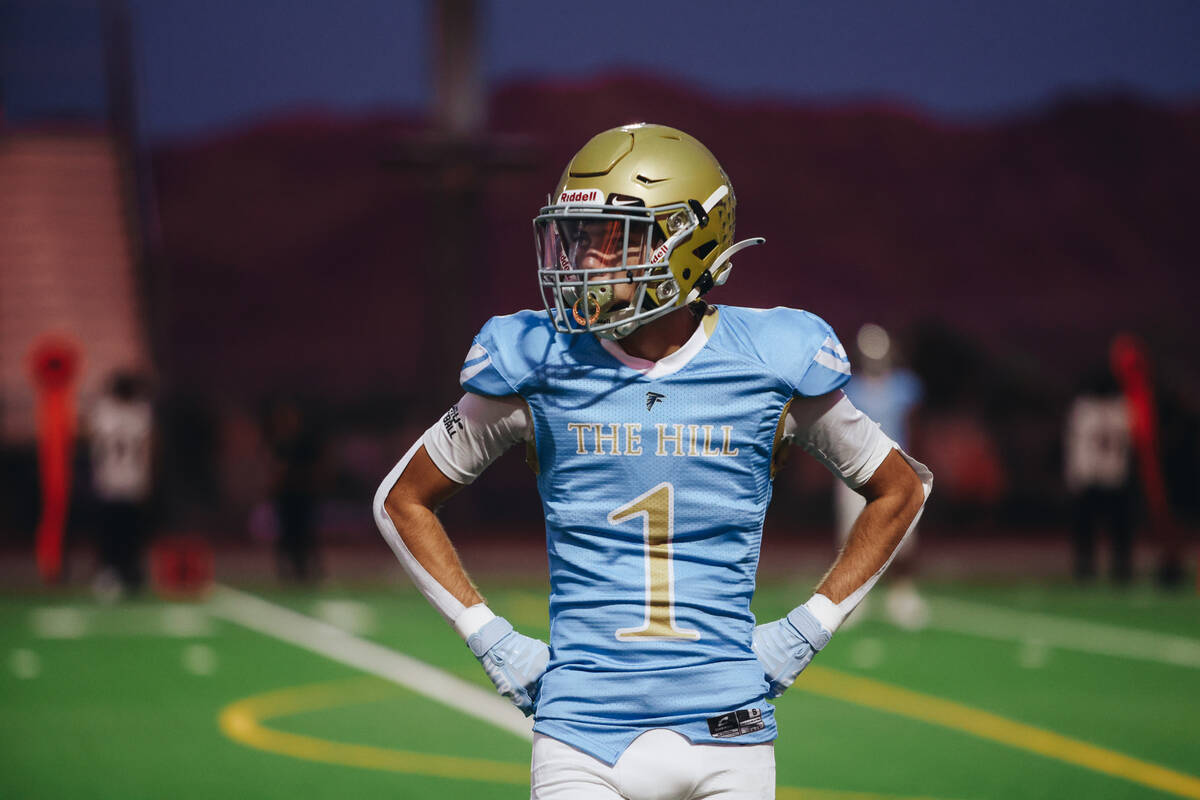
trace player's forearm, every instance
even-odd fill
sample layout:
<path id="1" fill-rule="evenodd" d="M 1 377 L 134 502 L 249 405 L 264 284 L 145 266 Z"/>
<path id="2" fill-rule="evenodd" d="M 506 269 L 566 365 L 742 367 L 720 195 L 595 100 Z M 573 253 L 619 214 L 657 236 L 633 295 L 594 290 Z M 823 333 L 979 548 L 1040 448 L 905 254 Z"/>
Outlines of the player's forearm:
<path id="1" fill-rule="evenodd" d="M 858 490 L 868 501 L 852 528 L 846 546 L 820 584 L 816 592 L 805 605 L 827 632 L 833 633 L 879 579 L 915 526 L 932 488 L 933 477 L 928 468 L 893 446 L 868 479 Z"/>
<path id="2" fill-rule="evenodd" d="M 852 528 L 846 545 L 816 590 L 834 603 L 841 603 L 866 584 L 886 566 L 912 524 L 924 501 L 924 494 L 920 482 L 915 479 L 906 488 L 871 499 L 860 514 Z"/>
<path id="3" fill-rule="evenodd" d="M 391 493 L 384 505 L 385 511 L 407 549 L 428 575 L 464 606 L 469 607 L 484 601 L 467 574 L 448 536 L 433 510 L 417 503 L 407 502 Z"/>
<path id="4" fill-rule="evenodd" d="M 465 611 L 481 602 L 432 509 L 445 500 L 459 487 L 440 473 L 430 460 L 419 440 L 393 468 L 377 490 L 373 505 L 373 516 L 381 534 L 418 589 L 446 620 L 457 627 Z"/>

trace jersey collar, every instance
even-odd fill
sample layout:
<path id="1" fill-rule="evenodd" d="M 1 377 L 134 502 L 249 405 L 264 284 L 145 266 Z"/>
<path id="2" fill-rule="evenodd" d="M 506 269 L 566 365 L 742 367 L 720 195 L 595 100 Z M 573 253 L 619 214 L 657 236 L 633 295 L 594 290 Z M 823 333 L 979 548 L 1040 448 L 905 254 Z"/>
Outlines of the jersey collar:
<path id="1" fill-rule="evenodd" d="M 706 345 L 715 329 L 719 314 L 718 308 L 710 307 L 710 312 L 705 315 L 686 343 L 679 349 L 656 362 L 640 358 L 629 354 L 623 350 L 617 341 L 596 337 L 603 348 L 625 366 L 640 373 L 647 378 L 654 379 L 668 376 L 677 372 L 687 365 Z"/>

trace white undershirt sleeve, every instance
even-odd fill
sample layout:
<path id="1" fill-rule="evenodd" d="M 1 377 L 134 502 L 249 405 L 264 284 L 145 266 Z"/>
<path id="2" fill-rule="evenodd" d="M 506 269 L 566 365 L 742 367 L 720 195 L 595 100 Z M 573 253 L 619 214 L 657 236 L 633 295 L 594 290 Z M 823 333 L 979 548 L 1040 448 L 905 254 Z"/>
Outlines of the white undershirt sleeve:
<path id="1" fill-rule="evenodd" d="M 878 425 L 856 408 L 841 391 L 815 398 L 796 398 L 790 406 L 785 424 L 784 435 L 812 455 L 852 489 L 858 489 L 868 482 L 883 461 L 893 449 L 897 450 L 916 473 L 922 484 L 925 498 L 931 494 L 933 476 L 929 469 L 911 457 L 882 432 Z M 916 526 L 923 511 L 924 504 L 903 536 L 884 563 L 867 581 L 839 603 L 834 603 L 823 595 L 815 594 L 805 605 L 829 632 L 833 633 L 879 579 Z"/>
<path id="2" fill-rule="evenodd" d="M 514 444 L 533 439 L 532 421 L 527 404 L 519 396 L 501 397 L 485 397 L 467 392 L 443 417 L 426 431 L 421 440 L 434 463 L 448 478 L 464 485 L 472 483 L 493 461 Z"/>
<path id="3" fill-rule="evenodd" d="M 500 455 L 514 443 L 532 437 L 532 422 L 527 405 L 518 397 L 490 398 L 468 393 L 422 436 L 388 474 L 378 488 L 373 503 L 373 515 L 381 534 L 418 589 L 442 616 L 466 639 L 494 616 L 484 603 L 467 608 L 431 576 L 407 547 L 385 507 L 387 497 L 422 444 L 437 468 L 450 479 L 462 484 L 470 484 Z"/>
<path id="4" fill-rule="evenodd" d="M 796 397 L 791 403 L 785 423 L 784 436 L 803 448 L 852 489 L 857 489 L 867 482 L 892 449 L 900 449 L 872 420 L 855 407 L 842 391 L 814 398 Z"/>

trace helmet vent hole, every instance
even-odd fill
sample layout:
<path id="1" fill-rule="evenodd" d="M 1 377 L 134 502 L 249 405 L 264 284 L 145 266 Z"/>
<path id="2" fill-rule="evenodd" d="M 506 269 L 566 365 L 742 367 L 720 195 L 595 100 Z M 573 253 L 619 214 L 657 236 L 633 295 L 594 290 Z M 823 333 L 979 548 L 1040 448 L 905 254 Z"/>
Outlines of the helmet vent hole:
<path id="1" fill-rule="evenodd" d="M 682 270 L 682 277 L 686 280 L 690 279 L 691 272 L 690 268 L 686 268 Z"/>
<path id="2" fill-rule="evenodd" d="M 665 178 L 654 178 L 641 174 L 635 175 L 635 180 L 647 186 L 656 184 L 668 180 Z"/>
<path id="3" fill-rule="evenodd" d="M 693 249 L 693 253 L 698 259 L 703 260 L 708 256 L 717 245 L 717 240 L 710 240 Z"/>

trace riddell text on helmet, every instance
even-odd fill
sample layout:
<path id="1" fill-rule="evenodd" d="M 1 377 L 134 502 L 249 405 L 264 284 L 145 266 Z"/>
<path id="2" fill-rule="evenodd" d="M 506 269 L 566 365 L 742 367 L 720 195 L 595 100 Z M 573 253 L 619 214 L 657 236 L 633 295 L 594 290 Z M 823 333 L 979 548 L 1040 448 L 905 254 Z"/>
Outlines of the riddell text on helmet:
<path id="1" fill-rule="evenodd" d="M 603 203 L 602 194 L 598 189 L 582 189 L 578 190 L 563 191 L 560 195 L 558 203 L 576 202 L 599 203 Z"/>

